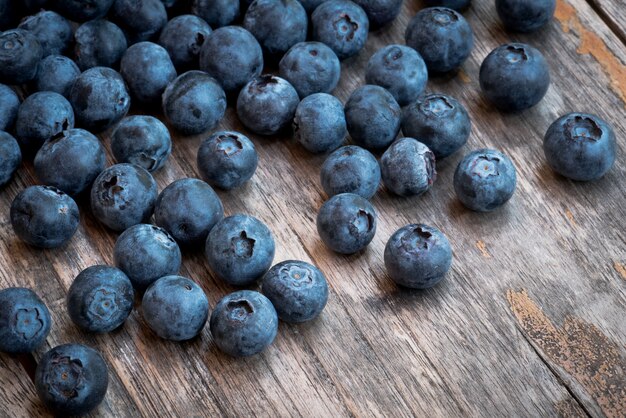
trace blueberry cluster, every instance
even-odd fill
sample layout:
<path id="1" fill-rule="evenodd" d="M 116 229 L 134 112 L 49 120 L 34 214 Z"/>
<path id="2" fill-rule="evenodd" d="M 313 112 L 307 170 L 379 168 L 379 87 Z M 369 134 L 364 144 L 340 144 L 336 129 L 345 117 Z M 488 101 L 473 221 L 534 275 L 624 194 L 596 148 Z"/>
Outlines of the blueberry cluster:
<path id="1" fill-rule="evenodd" d="M 436 162 L 457 152 L 467 143 L 472 129 L 469 113 L 460 101 L 442 93 L 426 93 L 429 75 L 457 73 L 473 51 L 474 34 L 461 12 L 470 6 L 470 0 L 432 0 L 410 20 L 405 32 L 405 45 L 390 44 L 371 55 L 364 74 L 366 84 L 353 91 L 344 106 L 332 93 L 341 81 L 341 61 L 348 66 L 367 42 L 369 31 L 389 24 L 399 15 L 402 0 L 40 0 L 36 1 L 4 0 L 6 12 L 0 15 L 0 166 L 0 188 L 9 183 L 25 158 L 31 159 L 39 183 L 17 193 L 9 210 L 14 234 L 30 246 L 50 249 L 67 244 L 79 228 L 80 214 L 75 198 L 87 195 L 92 216 L 110 230 L 120 233 L 113 250 L 114 266 L 95 265 L 80 272 L 69 289 L 66 304 L 69 317 L 84 332 L 105 333 L 121 327 L 132 312 L 136 295 L 140 295 L 143 320 L 158 337 L 179 342 L 199 336 L 208 321 L 215 346 L 236 358 L 260 353 L 275 340 L 279 320 L 291 323 L 310 321 L 322 312 L 330 295 L 327 280 L 319 268 L 298 259 L 274 263 L 276 244 L 272 232 L 259 218 L 245 214 L 228 215 L 215 188 L 226 191 L 247 187 L 260 161 L 255 143 L 241 132 L 217 130 L 231 102 L 242 125 L 255 135 L 272 136 L 290 132 L 307 152 L 328 154 L 321 168 L 321 185 L 328 198 L 317 214 L 317 230 L 323 243 L 338 254 L 354 254 L 366 248 L 376 235 L 377 213 L 371 201 L 382 183 L 391 195 L 416 197 L 429 191 L 437 179 Z M 103 400 L 108 386 L 107 364 L 97 351 L 76 343 L 55 347 L 42 357 L 35 376 L 36 391 L 53 413 L 65 416 L 87 414 Z M 543 140 L 546 159 L 555 172 L 576 181 L 600 179 L 615 162 L 615 135 L 609 124 L 591 113 L 569 113 L 551 124 Z M 495 48 L 481 63 L 479 78 L 484 98 L 500 111 L 519 112 L 537 105 L 550 88 L 549 63 L 538 49 L 526 44 L 510 43 Z M 441 230 L 421 223 L 402 226 L 389 238 L 383 256 L 389 277 L 403 287 L 424 289 L 439 283 L 452 266 L 452 249 Z M 509 156 L 492 149 L 476 149 L 462 158 L 454 174 L 454 188 L 461 203 L 475 212 L 493 211 L 514 195 L 518 175 Z M 27 353 L 43 345 L 53 323 L 44 302 L 31 289 L 11 288 L 0 291 L 0 352 Z M 555 0 L 496 0 L 495 7 L 507 31 L 533 32 L 548 24 L 555 10 Z M 171 130 L 183 136 L 204 135 L 196 157 L 200 178 L 176 179 L 159 193 L 153 174 L 166 167 L 173 148 Z M 259 288 L 238 290 L 223 297 L 212 310 L 202 285 L 180 274 L 184 252 L 202 248 L 213 276 L 231 286 Z M 164 122 L 150 115 L 128 115 L 132 103 L 144 110 L 162 109 Z M 108 130 L 114 164 L 107 167 L 106 149 L 96 135 Z M 264 73 L 265 63 L 276 64 L 277 74 Z"/>

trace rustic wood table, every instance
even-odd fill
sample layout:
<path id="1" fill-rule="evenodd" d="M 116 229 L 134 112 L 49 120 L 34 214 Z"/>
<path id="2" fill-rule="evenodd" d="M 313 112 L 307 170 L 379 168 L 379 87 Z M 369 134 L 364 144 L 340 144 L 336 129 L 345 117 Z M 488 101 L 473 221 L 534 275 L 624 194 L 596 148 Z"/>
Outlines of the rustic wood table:
<path id="1" fill-rule="evenodd" d="M 371 245 L 359 255 L 337 256 L 322 245 L 316 231 L 315 216 L 325 197 L 318 179 L 323 156 L 310 156 L 290 138 L 267 139 L 251 135 L 261 156 L 257 173 L 243 189 L 220 193 L 227 214 L 250 212 L 270 225 L 278 242 L 275 261 L 298 258 L 319 265 L 329 280 L 331 292 L 327 307 L 319 319 L 304 325 L 280 324 L 277 341 L 261 355 L 242 360 L 226 357 L 216 349 L 207 326 L 199 338 L 182 344 L 160 340 L 143 325 L 139 304 L 123 328 L 108 335 L 86 335 L 73 326 L 65 310 L 65 295 L 73 279 L 82 269 L 95 264 L 111 264 L 115 235 L 96 222 L 82 200 L 81 226 L 70 244 L 60 249 L 41 251 L 25 245 L 14 236 L 8 217 L 10 202 L 19 191 L 37 181 L 28 163 L 0 196 L 0 287 L 27 286 L 36 289 L 51 309 L 54 325 L 45 345 L 32 356 L 12 357 L 0 354 L 0 417 L 46 416 L 31 381 L 37 359 L 48 349 L 61 343 L 80 342 L 100 349 L 109 364 L 110 384 L 106 399 L 92 416 L 412 416 L 626 416 L 626 8 L 623 0 L 559 0 L 554 21 L 538 33 L 523 35 L 506 33 L 496 17 L 493 0 L 476 0 L 466 15 L 475 33 L 475 49 L 457 77 L 429 80 L 428 91 L 452 94 L 470 110 L 473 126 L 470 140 L 461 152 L 437 164 L 439 176 L 432 190 L 418 198 L 397 198 L 382 189 L 372 200 L 379 214 L 379 229 Z M 613 169 L 600 181 L 579 184 L 555 175 L 546 164 L 542 149 L 542 136 L 552 121 L 571 110 L 596 113 L 614 126 L 618 140 L 618 160 Z M 481 61 L 494 47 L 511 40 L 529 43 L 543 51 L 550 65 L 553 83 L 541 104 L 520 114 L 500 114 L 481 97 L 477 79 Z M 388 237 L 399 227 L 418 221 L 439 227 L 450 239 L 454 252 L 453 268 L 445 281 L 427 292 L 398 289 L 386 275 L 381 255 Z M 461 156 L 470 150 L 485 146 L 504 150 L 515 161 L 519 182 L 511 202 L 489 215 L 464 210 L 453 194 L 452 174 Z M 403 43 L 403 32 L 410 18 L 422 7 L 420 1 L 408 0 L 399 18 L 389 27 L 371 34 L 364 52 L 342 64 L 343 75 L 336 95 L 344 102 L 355 87 L 364 83 L 364 67 L 371 53 L 388 43 Z M 155 175 L 160 189 L 179 177 L 198 177 L 195 160 L 201 137 L 175 138 L 173 154 L 168 164 Z M 213 307 L 222 296 L 234 290 L 212 276 L 200 252 L 185 254 L 181 273 L 200 282 Z M 232 107 L 219 128 L 243 130 Z"/>

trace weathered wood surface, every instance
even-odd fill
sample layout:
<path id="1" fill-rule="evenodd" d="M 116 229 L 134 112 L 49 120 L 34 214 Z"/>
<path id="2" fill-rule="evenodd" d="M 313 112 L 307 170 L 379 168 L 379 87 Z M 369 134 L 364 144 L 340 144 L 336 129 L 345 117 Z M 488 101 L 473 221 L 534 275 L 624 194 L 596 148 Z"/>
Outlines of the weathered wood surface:
<path id="1" fill-rule="evenodd" d="M 588 0 L 589 2 L 600 16 L 607 24 L 620 38 L 626 44 L 626 6 L 622 0 Z"/>
<path id="2" fill-rule="evenodd" d="M 47 344 L 35 357 L 56 344 L 75 341 L 94 346 L 104 354 L 110 366 L 111 385 L 105 402 L 92 416 L 213 416 L 217 415 L 402 416 L 624 416 L 626 412 L 626 229 L 623 222 L 626 217 L 626 84 L 623 80 L 626 47 L 584 0 L 559 0 L 556 20 L 539 33 L 528 35 L 505 34 L 498 22 L 491 1 L 477 1 L 466 15 L 475 32 L 476 49 L 457 78 L 430 80 L 428 90 L 453 94 L 468 108 L 473 120 L 472 136 L 463 151 L 437 164 L 439 177 L 432 191 L 419 198 L 396 198 L 382 188 L 373 200 L 379 215 L 378 235 L 362 254 L 344 257 L 332 253 L 319 241 L 314 218 L 325 197 L 317 179 L 323 156 L 310 156 L 289 138 L 267 139 L 251 135 L 260 154 L 259 170 L 247 186 L 229 193 L 219 192 L 227 213 L 248 212 L 267 222 L 277 238 L 276 262 L 294 257 L 315 263 L 324 271 L 332 287 L 329 303 L 321 317 L 309 324 L 294 326 L 281 323 L 275 343 L 262 355 L 242 361 L 226 357 L 215 348 L 207 326 L 198 339 L 180 345 L 158 339 L 142 323 L 139 304 L 122 330 L 103 336 L 84 335 L 71 324 L 64 308 L 64 296 L 77 272 L 93 264 L 111 263 L 115 235 L 98 224 L 81 200 L 81 226 L 69 246 L 45 252 L 30 248 L 13 237 L 7 211 L 16 192 L 36 181 L 30 165 L 20 170 L 16 180 L 0 194 L 0 286 L 18 285 L 34 287 L 51 308 L 55 323 Z M 549 124 L 561 114 L 575 110 L 595 112 L 614 125 L 618 138 L 618 163 L 603 180 L 587 184 L 570 182 L 552 173 L 544 161 L 541 139 Z M 546 97 L 537 107 L 517 115 L 503 114 L 490 107 L 480 95 L 477 76 L 480 63 L 492 48 L 509 40 L 527 41 L 543 50 L 551 66 L 553 83 Z M 385 242 L 396 229 L 412 221 L 436 225 L 448 235 L 454 250 L 454 266 L 446 281 L 432 290 L 420 292 L 398 289 L 386 276 L 382 259 Z M 464 209 L 453 195 L 452 174 L 463 153 L 484 146 L 499 148 L 511 156 L 518 170 L 519 183 L 515 196 L 506 206 L 491 214 L 477 214 Z M 0 354 L 0 411 L 0 416 L 44 416 L 33 390 L 15 359 Z M 390 27 L 371 34 L 365 51 L 342 64 L 342 81 L 336 93 L 343 102 L 363 78 L 363 68 L 373 51 L 391 42 L 403 42 L 403 31 L 410 18 L 422 5 L 408 0 L 399 19 Z M 194 156 L 202 138 L 176 138 L 171 161 L 155 176 L 161 189 L 176 178 L 198 175 Z M 212 276 L 200 252 L 185 255 L 181 273 L 200 282 L 213 307 L 222 296 L 233 290 Z M 232 108 L 219 128 L 243 130 Z"/>

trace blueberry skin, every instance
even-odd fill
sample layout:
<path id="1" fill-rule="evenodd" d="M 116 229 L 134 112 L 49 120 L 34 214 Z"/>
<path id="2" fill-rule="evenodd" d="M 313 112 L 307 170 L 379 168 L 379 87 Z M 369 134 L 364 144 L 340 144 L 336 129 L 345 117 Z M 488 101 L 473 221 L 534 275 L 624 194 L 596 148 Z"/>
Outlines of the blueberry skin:
<path id="1" fill-rule="evenodd" d="M 7 131 L 12 129 L 16 120 L 20 104 L 20 100 L 14 90 L 8 86 L 0 84 L 0 131 Z"/>
<path id="2" fill-rule="evenodd" d="M 203 290 L 194 282 L 186 277 L 172 275 L 163 277 L 154 282 L 145 292 L 142 302 L 142 311 L 144 319 L 150 328 L 161 338 L 174 341 L 182 341 L 189 340 L 200 334 L 207 321 L 209 313 L 209 302 Z"/>
<path id="3" fill-rule="evenodd" d="M 367 65 L 365 79 L 367 84 L 378 85 L 388 90 L 393 96 L 400 106 L 404 106 L 415 101 L 424 92 L 428 78 L 428 71 L 423 59 L 418 52 L 411 48 L 401 45 L 388 45 L 378 50 L 370 59 Z"/>
<path id="4" fill-rule="evenodd" d="M 371 29 L 376 29 L 386 25 L 393 21 L 399 15 L 403 0 L 355 0 L 354 2 L 363 8 L 363 9 L 367 15 Z"/>
<path id="5" fill-rule="evenodd" d="M 30 31 L 38 40 L 42 49 L 43 57 L 50 55 L 60 55 L 65 53 L 69 47 L 73 37 L 73 33 L 71 25 L 69 21 L 60 15 L 52 11 L 42 11 L 34 15 L 30 16 L 23 19 L 18 28 Z"/>
<path id="6" fill-rule="evenodd" d="M 321 183 L 324 190 L 329 197 L 344 193 L 351 193 L 356 194 L 366 199 L 370 199 L 377 191 L 381 180 L 381 171 L 377 160 L 370 152 L 360 147 L 352 145 L 348 145 L 340 148 L 330 154 L 324 162 L 321 169 Z"/>
<path id="7" fill-rule="evenodd" d="M 383 182 L 389 191 L 400 196 L 418 196 L 428 191 L 436 180 L 437 176 L 434 154 L 427 146 L 413 138 L 404 137 L 397 140 L 387 149 L 381 158 L 380 162 L 382 178 Z"/>
<path id="8" fill-rule="evenodd" d="M 249 7 L 244 17 L 243 26 L 254 35 L 264 50 L 272 57 L 279 57 L 289 50 L 294 45 L 307 39 L 308 17 L 304 7 L 296 0 L 255 0 Z"/>
<path id="9" fill-rule="evenodd" d="M 70 91 L 70 101 L 74 109 L 78 125 L 95 133 L 105 130 L 116 123 L 124 117 L 130 108 L 130 96 L 122 77 L 117 71 L 104 67 L 94 67 L 84 72 L 77 78 Z"/>
<path id="10" fill-rule="evenodd" d="M 134 288 L 139 291 L 143 291 L 158 279 L 165 276 L 178 274 L 181 264 L 181 251 L 175 240 L 162 228 L 148 224 L 138 224 L 127 229 L 119 236 L 115 244 L 113 253 L 115 265 L 128 276 Z"/>
<path id="11" fill-rule="evenodd" d="M 326 1 L 316 8 L 311 17 L 312 27 L 312 40 L 324 43 L 332 49 L 341 61 L 357 54 L 364 46 L 367 40 L 369 28 L 369 21 L 365 12 L 360 6 L 349 0 L 331 0 Z"/>
<path id="12" fill-rule="evenodd" d="M 616 154 L 616 143 L 615 134 L 611 126 L 605 121 L 595 115 L 583 113 L 570 113 L 561 117 L 551 124 L 545 135 L 543 146 L 547 162 L 554 171 L 570 179 L 580 181 L 587 181 L 599 179 L 609 171 L 615 162 Z"/>
<path id="13" fill-rule="evenodd" d="M 199 62 L 199 54 L 204 43 L 212 31 L 210 26 L 200 17 L 192 15 L 181 15 L 170 20 L 163 29 L 159 38 L 159 44 L 165 48 L 169 54 L 172 62 L 178 71 L 183 72 L 194 68 L 198 68 Z"/>
<path id="14" fill-rule="evenodd" d="M 421 10 L 413 18 L 408 25 L 405 34 L 406 44 L 419 52 L 425 62 L 429 72 L 434 73 L 444 73 L 458 69 L 469 56 L 473 47 L 473 32 L 465 18 L 455 10 L 443 7 L 433 7 Z"/>
<path id="15" fill-rule="evenodd" d="M 202 142 L 197 153 L 197 166 L 204 180 L 211 185 L 225 190 L 229 190 L 241 186 L 251 178 L 256 170 L 258 163 L 258 155 L 254 145 L 247 137 L 239 133 L 230 131 L 221 131 L 213 134 Z"/>
<path id="16" fill-rule="evenodd" d="M 554 14 L 556 6 L 556 0 L 496 0 L 495 3 L 497 13 L 506 29 L 511 31 L 528 33 L 536 31 L 550 22 Z"/>
<path id="17" fill-rule="evenodd" d="M 15 85 L 25 83 L 34 79 L 36 75 L 38 63 L 43 56 L 43 50 L 34 34 L 23 29 L 12 29 L 7 31 L 0 33 L 0 82 L 6 84 Z"/>
<path id="18" fill-rule="evenodd" d="M 134 164 L 143 168 L 150 172 L 153 172 L 159 169 L 164 165 L 171 153 L 172 145 L 170 133 L 164 124 L 160 121 L 152 116 L 140 115 L 134 115 L 123 118 L 116 128 L 111 138 L 111 151 L 117 162 Z"/>
<path id="19" fill-rule="evenodd" d="M 90 68 L 99 67 L 105 67 L 118 68 L 122 57 L 127 48 L 127 41 L 125 36 L 121 29 L 113 23 L 103 19 L 99 19 L 84 23 L 76 30 L 74 52 L 79 68 L 84 71 Z"/>
<path id="20" fill-rule="evenodd" d="M 341 69 L 339 60 L 333 51 L 329 47 L 322 43 L 318 42 L 300 42 L 290 48 L 280 61 L 279 66 L 279 75 L 291 83 L 298 93 L 300 98 L 302 99 L 315 93 L 331 93 L 336 87 L 340 78 Z"/>
<path id="21" fill-rule="evenodd" d="M 240 4 L 239 0 L 193 0 L 191 9 L 193 14 L 198 16 L 208 23 L 211 27 L 216 28 L 223 27 L 229 25 L 239 17 L 240 9 Z"/>
<path id="22" fill-rule="evenodd" d="M 466 144 L 471 131 L 471 123 L 469 115 L 464 106 L 455 99 L 449 96 L 441 94 L 430 94 L 421 98 L 403 109 L 402 126 L 402 131 L 405 136 L 417 138 L 430 149 L 438 160 L 449 156 Z"/>
<path id="23" fill-rule="evenodd" d="M 345 107 L 345 113 L 348 131 L 356 144 L 365 148 L 375 150 L 384 149 L 392 143 L 400 131 L 401 117 L 401 108 L 392 95 L 382 87 L 373 85 L 366 85 L 358 88 L 352 93 Z"/>
<path id="24" fill-rule="evenodd" d="M 305 10 L 309 15 L 313 13 L 313 12 L 319 5 L 328 0 L 299 0 L 299 1 L 305 9 Z"/>
<path id="25" fill-rule="evenodd" d="M 111 20 L 117 23 L 124 32 L 130 44 L 151 40 L 157 36 L 168 21 L 167 12 L 164 5 L 161 0 L 115 0 L 111 8 L 110 13 Z"/>
<path id="26" fill-rule="evenodd" d="M 69 315 L 74 324 L 86 332 L 105 333 L 115 330 L 124 323 L 132 311 L 134 300 L 134 290 L 128 277 L 119 269 L 104 265 L 95 265 L 80 272 L 73 282 L 68 292 L 66 303 Z"/>
<path id="27" fill-rule="evenodd" d="M 265 274 L 271 266 L 275 253 L 275 243 L 272 233 L 266 225 L 255 217 L 242 214 L 238 214 L 225 218 L 216 224 L 207 237 L 205 248 L 205 254 L 210 268 L 218 277 L 233 286 L 247 286 L 251 285 Z"/>
<path id="28" fill-rule="evenodd" d="M 350 193 L 342 193 L 332 197 L 322 205 L 317 217 L 317 229 L 321 239 L 329 248 L 338 253 L 345 254 L 353 254 L 365 248 L 372 240 L 376 232 L 377 216 L 376 211 L 369 201 L 358 195 Z"/>
<path id="29" fill-rule="evenodd" d="M 233 357 L 247 357 L 260 353 L 274 341 L 278 328 L 278 319 L 276 311 L 270 300 L 259 292 L 247 290 L 241 290 L 227 295 L 220 300 L 213 311 L 210 320 L 210 327 L 214 342 L 221 351 Z"/>
<path id="30" fill-rule="evenodd" d="M 114 165 L 107 168 L 97 177 L 92 186 L 90 199 L 92 212 L 97 219 L 109 228 L 115 231 L 123 231 L 134 225 L 145 222 L 152 216 L 157 196 L 157 185 L 150 173 L 143 168 L 130 164 L 123 163 Z"/>
<path id="31" fill-rule="evenodd" d="M 434 286 L 443 280 L 452 263 L 452 251 L 447 237 L 437 228 L 421 224 L 410 224 L 399 229 L 392 235 L 385 246 L 384 261 L 387 272 L 393 281 L 402 286 L 415 289 L 426 289 Z"/>
<path id="32" fill-rule="evenodd" d="M 262 285 L 262 292 L 272 303 L 275 308 L 280 319 L 290 323 L 302 323 L 316 318 L 323 311 L 328 299 L 328 286 L 325 276 L 317 267 L 303 261 L 289 260 L 273 266 L 263 278 Z"/>
<path id="33" fill-rule="evenodd" d="M 242 124 L 255 133 L 262 135 L 273 135 L 288 127 L 293 120 L 299 101 L 298 93 L 288 81 L 272 75 L 263 75 L 250 81 L 239 93 L 236 106 L 237 114 Z"/>
<path id="34" fill-rule="evenodd" d="M 104 17 L 107 13 L 115 0 L 56 0 L 54 3 L 54 9 L 59 13 L 70 20 L 78 22 L 85 22 Z"/>
<path id="35" fill-rule="evenodd" d="M 169 232 L 180 245 L 203 245 L 209 233 L 214 226 L 224 215 L 222 203 L 215 191 L 205 182 L 197 179 L 187 178 L 174 181 L 159 194 L 155 209 L 155 223 Z"/>
<path id="36" fill-rule="evenodd" d="M 69 196 L 56 188 L 47 186 L 30 186 L 19 193 L 12 202 L 10 210 L 10 218 L 13 229 L 18 238 L 30 245 L 41 248 L 54 248 L 59 247 L 68 242 L 77 230 L 79 222 L 79 210 L 74 200 Z"/>
<path id="37" fill-rule="evenodd" d="M 36 154 L 34 161 L 34 167 L 37 177 L 43 184 L 55 187 L 70 195 L 76 195 L 89 188 L 98 175 L 106 168 L 106 157 L 105 152 L 97 137 L 89 132 L 82 129 L 69 129 L 46 141 Z"/>
<path id="38" fill-rule="evenodd" d="M 41 346 L 45 341 L 50 330 L 52 322 L 49 311 L 44 302 L 31 289 L 16 287 L 0 290 L 0 352 L 15 354 L 32 352 Z"/>
<path id="39" fill-rule="evenodd" d="M 139 42 L 129 47 L 123 55 L 120 65 L 120 72 L 127 84 L 133 98 L 139 102 L 148 105 L 153 105 L 160 102 L 161 96 L 170 82 L 177 77 L 176 71 L 172 62 L 166 49 L 159 45 L 151 42 Z"/>
<path id="40" fill-rule="evenodd" d="M 179 132 L 184 135 L 196 135 L 215 128 L 224 116 L 227 104 L 225 92 L 214 78 L 201 71 L 189 71 L 179 76 L 171 82 L 165 90 L 162 97 L 163 110 L 168 123 Z"/>
<path id="41" fill-rule="evenodd" d="M 3 187 L 10 182 L 21 163 L 22 159 L 21 150 L 18 143 L 15 138 L 6 132 L 0 131 L 0 188 Z"/>
<path id="42" fill-rule="evenodd" d="M 317 93 L 306 97 L 297 106 L 293 124 L 295 140 L 311 153 L 322 153 L 334 150 L 343 144 L 347 136 L 347 130 L 344 110 L 343 105 L 338 99 L 331 95 L 323 93 Z"/>
<path id="43" fill-rule="evenodd" d="M 499 109 L 507 112 L 520 111 L 529 108 L 539 103 L 546 93 L 550 83 L 550 76 L 548 64 L 540 51 L 528 45 L 519 43 L 512 43 L 503 45 L 493 50 L 485 59 L 481 65 L 479 75 L 480 86 L 485 97 Z"/>
<path id="44" fill-rule="evenodd" d="M 21 144 L 29 151 L 37 151 L 46 140 L 60 134 L 65 130 L 70 129 L 74 127 L 74 113 L 70 104 L 67 99 L 58 93 L 52 92 L 37 92 L 26 98 L 22 103 L 19 108 L 15 126 L 16 131 L 16 135 Z"/>
<path id="45" fill-rule="evenodd" d="M 255 37 L 244 28 L 233 26 L 227 26 L 213 31 L 204 42 L 200 54 L 200 69 L 206 72 L 217 80 L 226 92 L 237 92 L 251 80 L 261 75 L 264 63 L 262 49 Z"/>
<path id="46" fill-rule="evenodd" d="M 72 85 L 81 72 L 77 65 L 70 58 L 59 55 L 50 55 L 40 61 L 37 70 L 37 75 L 34 81 L 35 87 L 37 91 L 50 91 L 58 93 L 68 98 Z"/>
<path id="47" fill-rule="evenodd" d="M 468 8 L 471 4 L 471 0 L 425 0 L 425 4 L 429 7 L 444 7 L 448 8 L 453 9 L 460 12 Z"/>
<path id="48" fill-rule="evenodd" d="M 455 171 L 453 183 L 458 199 L 469 209 L 480 212 L 492 211 L 507 202 L 513 195 L 516 185 L 516 171 L 510 159 L 500 152 L 489 149 L 479 149 L 468 154 L 460 161 Z"/>
<path id="49" fill-rule="evenodd" d="M 54 348 L 45 353 L 40 360 L 36 369 L 34 382 L 37 393 L 42 402 L 53 414 L 63 416 L 71 416 L 84 415 L 93 410 L 101 403 L 106 394 L 108 386 L 108 369 L 105 361 L 99 352 L 89 347 L 79 344 L 65 344 Z"/>

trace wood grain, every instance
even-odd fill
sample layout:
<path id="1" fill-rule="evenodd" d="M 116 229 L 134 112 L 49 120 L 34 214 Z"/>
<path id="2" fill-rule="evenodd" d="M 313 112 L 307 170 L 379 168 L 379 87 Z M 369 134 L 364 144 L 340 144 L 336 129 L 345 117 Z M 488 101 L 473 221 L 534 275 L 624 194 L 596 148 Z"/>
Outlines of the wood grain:
<path id="1" fill-rule="evenodd" d="M 598 14 L 605 22 L 616 34 L 621 39 L 624 44 L 626 44 L 626 9 L 624 6 L 623 1 L 619 0 L 587 0 Z"/>
<path id="2" fill-rule="evenodd" d="M 277 241 L 276 261 L 302 259 L 320 266 L 331 286 L 330 302 L 321 317 L 311 323 L 297 326 L 281 323 L 275 343 L 261 355 L 243 361 L 226 357 L 215 348 L 207 326 L 199 338 L 182 344 L 160 341 L 142 322 L 139 302 L 124 328 L 108 335 L 92 336 L 81 333 L 68 321 L 63 298 L 77 272 L 91 265 L 111 262 L 115 235 L 98 224 L 89 213 L 85 200 L 80 202 L 82 223 L 76 236 L 62 249 L 39 251 L 17 241 L 8 222 L 8 208 L 17 191 L 35 182 L 31 166 L 21 168 L 16 180 L 0 194 L 0 286 L 18 285 L 34 287 L 52 309 L 55 325 L 44 349 L 72 340 L 94 346 L 104 353 L 110 367 L 111 385 L 105 402 L 92 416 L 215 416 L 219 415 L 312 416 L 620 416 L 619 394 L 626 384 L 624 360 L 626 285 L 618 267 L 626 264 L 626 164 L 625 94 L 615 62 L 626 62 L 626 48 L 584 0 L 560 0 L 557 19 L 537 34 L 519 35 L 504 33 L 490 1 L 476 1 L 466 15 L 475 32 L 475 49 L 458 76 L 429 80 L 428 91 L 452 94 L 467 107 L 474 125 L 468 145 L 458 154 L 437 163 L 439 177 L 432 191 L 418 198 L 397 198 L 382 188 L 373 200 L 379 220 L 377 235 L 365 252 L 351 256 L 335 255 L 321 244 L 315 228 L 315 215 L 325 199 L 318 177 L 324 157 L 309 155 L 289 137 L 265 139 L 244 131 L 231 107 L 219 128 L 241 130 L 255 142 L 260 156 L 259 170 L 247 185 L 230 193 L 219 192 L 227 214 L 247 212 L 269 224 Z M 541 139 L 549 124 L 559 116 L 572 110 L 594 112 L 616 127 L 619 161 L 603 179 L 587 184 L 568 181 L 552 173 L 544 161 Z M 512 39 L 540 47 L 550 63 L 553 83 L 545 99 L 533 109 L 514 115 L 497 112 L 479 94 L 478 70 L 483 58 L 495 47 Z M 401 290 L 386 277 L 382 257 L 385 242 L 396 229 L 413 221 L 435 225 L 448 235 L 454 250 L 453 270 L 442 284 L 425 292 Z M 494 147 L 507 153 L 517 166 L 519 182 L 515 197 L 504 207 L 489 215 L 466 211 L 454 197 L 451 175 L 463 154 L 478 147 Z M 342 64 L 342 80 L 335 94 L 344 102 L 355 87 L 364 83 L 363 69 L 370 55 L 385 44 L 403 42 L 404 27 L 422 4 L 407 0 L 400 17 L 390 27 L 371 33 L 365 51 Z M 172 159 L 155 177 L 161 189 L 179 177 L 199 176 L 194 161 L 202 136 L 190 138 L 175 137 Z M 32 388 L 22 375 L 21 384 L 7 385 L 20 369 L 0 356 L 0 404 L 9 405 L 12 416 L 31 415 Z M 569 368 L 562 357 L 588 336 L 611 344 L 595 347 L 609 361 L 614 387 L 595 389 L 607 363 L 592 362 L 584 367 Z M 181 273 L 196 280 L 206 292 L 213 307 L 223 295 L 234 290 L 211 275 L 200 250 L 185 253 Z M 523 295 L 550 321 L 561 341 L 557 354 L 532 323 L 526 320 L 513 295 Z M 574 332 L 570 324 L 588 324 Z M 29 398 L 23 404 L 3 400 Z M 593 48 L 585 45 L 593 35 Z M 108 135 L 101 136 L 108 147 Z"/>

